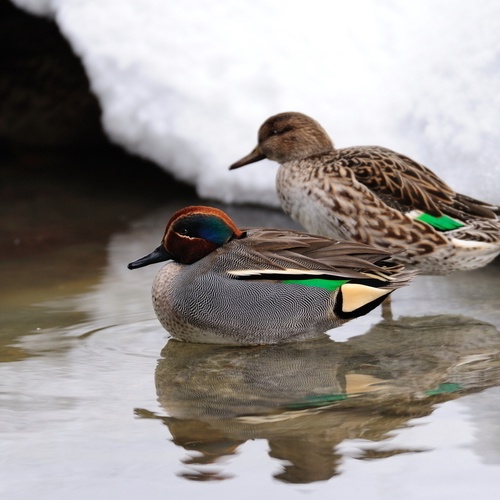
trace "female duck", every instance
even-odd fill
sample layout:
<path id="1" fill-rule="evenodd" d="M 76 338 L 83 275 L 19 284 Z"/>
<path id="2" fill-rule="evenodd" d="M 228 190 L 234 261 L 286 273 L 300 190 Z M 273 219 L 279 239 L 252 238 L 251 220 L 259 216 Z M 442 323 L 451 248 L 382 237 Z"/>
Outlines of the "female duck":
<path id="1" fill-rule="evenodd" d="M 407 250 L 395 257 L 400 261 L 414 266 L 428 274 L 443 274 L 457 270 L 468 270 L 486 265 L 500 253 L 500 233 L 499 208 L 455 192 L 431 171 L 407 157 L 388 149 L 376 146 L 365 146 L 336 149 L 325 130 L 313 119 L 300 113 L 290 112 L 272 116 L 260 127 L 257 147 L 248 155 L 232 165 L 230 170 L 267 158 L 281 163 L 277 176 L 277 191 L 284 211 L 311 232 L 334 238 L 352 240 L 383 248 Z"/>
<path id="2" fill-rule="evenodd" d="M 413 274 L 403 270 L 402 266 L 391 261 L 391 252 L 376 249 L 361 244 L 337 241 L 326 238 L 288 230 L 258 229 L 239 230 L 225 212 L 211 207 L 191 206 L 176 212 L 168 223 L 160 246 L 150 254 L 129 264 L 129 269 L 134 269 L 158 262 L 172 260 L 160 270 L 153 283 L 152 293 L 155 312 L 162 325 L 174 338 L 192 342 L 243 345 L 270 344 L 318 337 L 328 330 L 369 312 L 378 305 L 394 290 L 408 283 Z"/>

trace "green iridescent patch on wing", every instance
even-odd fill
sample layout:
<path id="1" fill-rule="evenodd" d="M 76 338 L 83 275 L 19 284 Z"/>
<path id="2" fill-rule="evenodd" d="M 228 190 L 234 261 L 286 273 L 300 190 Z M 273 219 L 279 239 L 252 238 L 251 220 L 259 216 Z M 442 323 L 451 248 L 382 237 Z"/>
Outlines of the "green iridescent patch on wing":
<path id="1" fill-rule="evenodd" d="M 325 395 L 312 396 L 307 397 L 300 401 L 294 402 L 287 405 L 287 408 L 292 409 L 302 409 L 320 407 L 329 405 L 337 402 L 346 400 L 349 397 L 345 394 L 329 394 Z"/>
<path id="2" fill-rule="evenodd" d="M 462 388 L 459 384 L 455 383 L 443 383 L 434 389 L 432 389 L 425 391 L 425 394 L 431 396 L 435 395 L 451 393 L 456 392 L 462 389 Z"/>
<path id="3" fill-rule="evenodd" d="M 337 289 L 341 286 L 350 280 L 333 280 L 317 278 L 312 278 L 310 279 L 296 279 L 284 280 L 283 283 L 288 284 L 296 284 L 314 287 L 322 288 L 326 290 L 333 291 Z"/>
<path id="4" fill-rule="evenodd" d="M 442 231 L 447 231 L 457 229 L 466 225 L 457 220 L 445 215 L 438 217 L 433 216 L 425 213 L 423 213 L 415 219 L 430 225 L 436 229 Z"/>

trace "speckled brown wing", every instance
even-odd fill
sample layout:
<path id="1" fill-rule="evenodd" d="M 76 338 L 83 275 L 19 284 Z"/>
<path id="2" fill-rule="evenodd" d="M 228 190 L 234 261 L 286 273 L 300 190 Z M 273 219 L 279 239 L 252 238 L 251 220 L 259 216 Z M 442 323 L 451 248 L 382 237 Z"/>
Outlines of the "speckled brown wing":
<path id="1" fill-rule="evenodd" d="M 457 193 L 428 168 L 403 155 L 386 148 L 375 146 L 362 146 L 338 150 L 342 164 L 352 170 L 357 180 L 367 186 L 389 206 L 404 212 L 416 209 L 434 216 L 440 216 L 444 214 L 464 220 L 470 216 L 496 219 L 495 211 L 499 208 Z"/>

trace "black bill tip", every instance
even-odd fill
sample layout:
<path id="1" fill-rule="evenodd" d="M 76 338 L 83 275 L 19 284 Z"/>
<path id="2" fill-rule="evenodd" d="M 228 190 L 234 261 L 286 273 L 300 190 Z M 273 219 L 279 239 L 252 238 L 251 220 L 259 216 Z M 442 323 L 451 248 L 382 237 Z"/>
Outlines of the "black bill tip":
<path id="1" fill-rule="evenodd" d="M 165 248 L 161 245 L 152 251 L 153 252 L 128 264 L 128 269 L 132 270 L 150 265 L 156 263 L 165 261 L 173 258 L 171 254 L 165 250 Z"/>

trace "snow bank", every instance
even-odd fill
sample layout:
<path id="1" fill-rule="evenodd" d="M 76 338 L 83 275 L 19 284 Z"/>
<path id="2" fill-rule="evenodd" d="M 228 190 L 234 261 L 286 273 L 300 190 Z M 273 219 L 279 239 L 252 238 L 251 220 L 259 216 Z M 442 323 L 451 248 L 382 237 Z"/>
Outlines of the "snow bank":
<path id="1" fill-rule="evenodd" d="M 196 186 L 200 196 L 231 202 L 276 203 L 274 188 L 275 166 L 267 162 L 229 173 L 228 165 L 245 154 L 255 145 L 258 126 L 271 114 L 291 110 L 304 112 L 319 120 L 339 147 L 364 144 L 379 144 L 407 154 L 433 169 L 457 190 L 499 204 L 500 159 L 500 3 L 493 0 L 422 0 L 418 2 L 398 2 L 394 0 L 359 0 L 355 2 L 255 0 L 242 2 L 189 0 L 178 2 L 159 0 L 14 0 L 15 4 L 34 13 L 53 16 L 74 49 L 82 59 L 103 110 L 103 124 L 111 140 L 154 161 L 180 179 Z"/>

